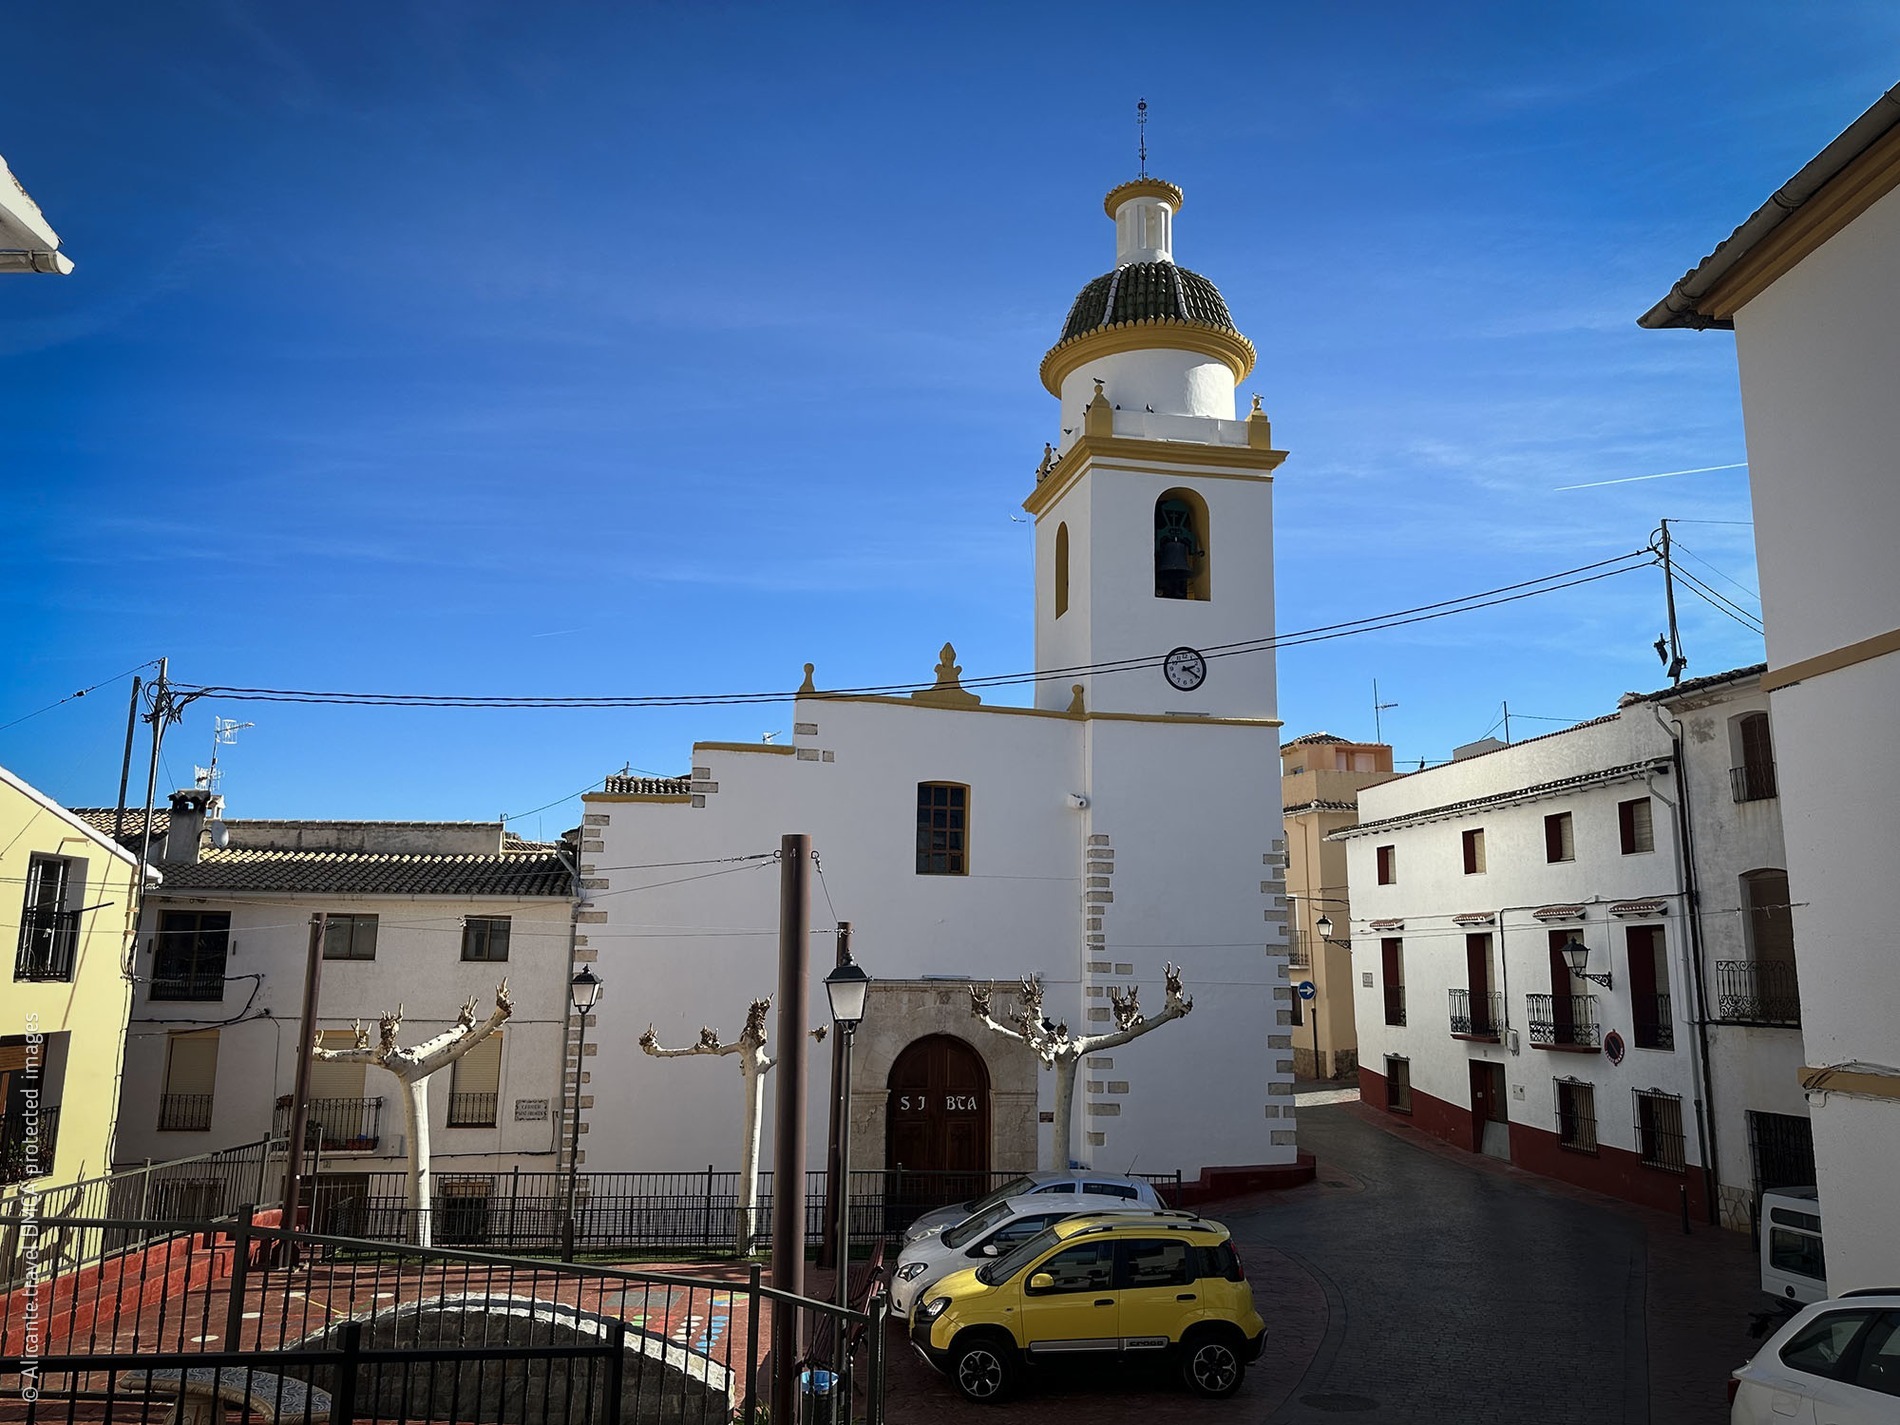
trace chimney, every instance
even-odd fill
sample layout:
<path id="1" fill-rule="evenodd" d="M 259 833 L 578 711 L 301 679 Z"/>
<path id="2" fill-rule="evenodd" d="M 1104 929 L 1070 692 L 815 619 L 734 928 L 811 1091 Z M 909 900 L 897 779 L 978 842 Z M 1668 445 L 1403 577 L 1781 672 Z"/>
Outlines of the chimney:
<path id="1" fill-rule="evenodd" d="M 163 862 L 191 864 L 198 864 L 202 837 L 208 818 L 216 817 L 222 810 L 222 797 L 201 787 L 174 791 L 170 797 L 169 828 L 160 857 Z"/>

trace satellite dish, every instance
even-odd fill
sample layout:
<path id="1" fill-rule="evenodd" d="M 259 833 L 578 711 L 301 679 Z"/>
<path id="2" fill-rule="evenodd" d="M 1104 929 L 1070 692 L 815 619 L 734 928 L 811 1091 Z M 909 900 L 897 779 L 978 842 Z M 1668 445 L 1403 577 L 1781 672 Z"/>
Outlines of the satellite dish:
<path id="1" fill-rule="evenodd" d="M 228 826 L 220 819 L 210 822 L 209 832 L 212 845 L 219 850 L 228 848 L 229 836 Z"/>

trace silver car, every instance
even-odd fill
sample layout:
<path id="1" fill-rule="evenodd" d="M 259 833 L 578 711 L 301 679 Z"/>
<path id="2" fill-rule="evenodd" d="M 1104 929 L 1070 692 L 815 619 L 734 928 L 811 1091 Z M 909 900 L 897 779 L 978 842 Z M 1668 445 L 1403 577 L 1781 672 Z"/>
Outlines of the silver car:
<path id="1" fill-rule="evenodd" d="M 997 1202 L 976 1215 L 904 1247 L 891 1277 L 890 1302 L 894 1312 L 906 1318 L 925 1290 L 949 1274 L 1004 1255 L 1055 1222 L 1074 1215 L 1124 1211 L 1147 1213 L 1154 1209 L 1125 1197 L 1086 1193 L 1023 1194 Z"/>
<path id="2" fill-rule="evenodd" d="M 935 1209 L 920 1216 L 905 1233 L 906 1245 L 959 1223 L 1006 1200 L 1025 1195 L 1058 1196 L 1082 1193 L 1120 1199 L 1128 1205 L 1157 1209 L 1166 1208 L 1152 1183 L 1142 1179 L 1081 1169 L 1042 1171 L 1014 1178 L 981 1197 Z"/>

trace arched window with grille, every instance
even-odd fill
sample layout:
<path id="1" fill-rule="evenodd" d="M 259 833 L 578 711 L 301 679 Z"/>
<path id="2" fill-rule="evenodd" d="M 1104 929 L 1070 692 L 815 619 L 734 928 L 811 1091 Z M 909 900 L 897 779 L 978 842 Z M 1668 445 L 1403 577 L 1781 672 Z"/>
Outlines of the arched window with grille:
<path id="1" fill-rule="evenodd" d="M 1154 580 L 1156 597 L 1207 602 L 1210 596 L 1209 522 L 1206 502 L 1192 489 L 1178 488 L 1164 492 L 1156 501 L 1154 516 Z"/>

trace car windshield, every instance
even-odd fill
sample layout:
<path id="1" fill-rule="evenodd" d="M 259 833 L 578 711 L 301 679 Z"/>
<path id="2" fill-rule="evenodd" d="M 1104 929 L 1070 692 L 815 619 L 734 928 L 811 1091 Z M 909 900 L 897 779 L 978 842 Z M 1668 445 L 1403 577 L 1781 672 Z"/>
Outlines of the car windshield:
<path id="1" fill-rule="evenodd" d="M 962 1246 L 1006 1220 L 1012 1215 L 1012 1207 L 1008 1201 L 1004 1201 L 945 1230 L 941 1236 L 942 1244 L 953 1248 Z"/>
<path id="2" fill-rule="evenodd" d="M 1054 1228 L 1050 1226 L 1022 1243 L 1005 1255 L 976 1269 L 976 1278 L 987 1286 L 995 1286 L 1005 1282 L 1059 1240 Z"/>
<path id="3" fill-rule="evenodd" d="M 986 1195 L 967 1204 L 968 1212 L 974 1214 L 983 1212 L 997 1204 L 1024 1191 L 1034 1185 L 1033 1178 L 1021 1176 L 1003 1184 Z"/>

